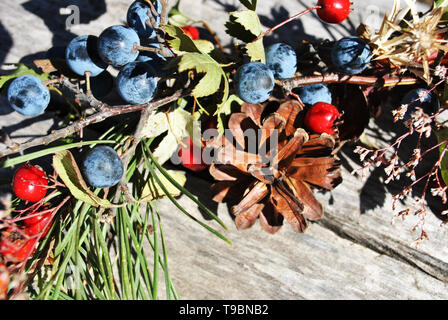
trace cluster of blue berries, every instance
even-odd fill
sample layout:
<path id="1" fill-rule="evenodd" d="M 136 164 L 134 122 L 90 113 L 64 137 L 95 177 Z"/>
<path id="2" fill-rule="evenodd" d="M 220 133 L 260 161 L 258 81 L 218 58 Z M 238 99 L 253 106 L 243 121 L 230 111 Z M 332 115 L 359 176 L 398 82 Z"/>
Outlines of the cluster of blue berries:
<path id="1" fill-rule="evenodd" d="M 80 76 L 86 76 L 89 84 L 91 78 L 100 80 L 91 83 L 90 90 L 101 97 L 107 95 L 115 85 L 122 99 L 131 104 L 143 104 L 151 101 L 157 95 L 158 79 L 167 73 L 162 69 L 168 60 L 158 53 L 146 50 L 140 51 L 143 45 L 148 48 L 161 49 L 154 26 L 160 25 L 162 10 L 162 6 L 159 0 L 154 0 L 151 5 L 145 0 L 135 0 L 128 9 L 126 19 L 128 25 L 114 25 L 103 30 L 99 36 L 83 35 L 74 38 L 66 47 L 65 56 L 67 64 L 74 73 Z M 234 77 L 234 86 L 236 93 L 243 101 L 253 104 L 261 103 L 269 99 L 273 92 L 276 80 L 293 78 L 297 71 L 297 56 L 295 51 L 290 45 L 283 43 L 276 43 L 266 48 L 265 54 L 266 62 L 248 62 L 239 67 Z M 13 80 L 8 89 L 8 100 L 13 109 L 26 116 L 34 116 L 44 112 L 50 101 L 50 91 L 36 76 L 24 75 Z M 92 149 L 83 162 L 83 173 L 91 186 L 103 188 L 114 186 L 119 182 L 123 174 L 123 168 L 120 158 L 112 147 L 99 146 Z M 352 75 L 361 73 L 369 66 L 371 59 L 371 48 L 360 38 L 352 36 L 342 38 L 333 45 L 331 52 L 332 68 L 341 73 Z M 319 103 L 332 104 L 332 93 L 325 84 L 312 84 L 294 89 L 304 104 L 311 107 Z M 403 100 L 403 104 L 408 104 L 409 108 L 405 118 L 409 118 L 416 106 L 422 106 L 425 112 L 434 113 L 439 109 L 438 99 L 430 94 L 419 100 L 421 88 L 410 92 Z M 326 21 L 339 21 L 348 15 L 349 2 L 345 0 L 331 1 L 322 1 L 318 1 L 322 8 L 319 16 Z M 107 70 L 109 67 L 120 69 L 115 80 Z M 343 3 L 343 12 L 337 10 L 339 2 Z M 336 10 L 340 14 L 335 17 L 329 14 Z"/>
<path id="2" fill-rule="evenodd" d="M 284 43 L 276 43 L 266 49 L 266 64 L 259 62 L 250 62 L 243 65 L 238 69 L 234 77 L 236 94 L 244 101 L 252 104 L 261 103 L 267 100 L 271 95 L 275 85 L 275 79 L 284 79 L 293 77 L 297 70 L 297 58 L 294 49 L 290 46 Z"/>
<path id="3" fill-rule="evenodd" d="M 98 37 L 91 35 L 82 35 L 75 38 L 66 47 L 65 56 L 67 64 L 74 73 L 80 76 L 85 76 L 99 80 L 92 83 L 91 89 L 94 94 L 101 97 L 106 95 L 113 89 L 114 81 L 107 69 L 109 65 L 120 70 L 116 80 L 117 92 L 127 103 L 136 104 L 142 104 L 151 101 L 156 94 L 158 78 L 163 74 L 160 70 L 166 59 L 157 53 L 144 51 L 141 55 L 139 50 L 141 43 L 153 48 L 160 48 L 160 44 L 155 41 L 156 33 L 149 21 L 155 21 L 157 26 L 160 22 L 160 16 L 162 9 L 160 1 L 156 0 L 153 5 L 158 15 L 154 14 L 148 2 L 141 0 L 137 0 L 132 3 L 127 12 L 127 26 L 117 25 L 106 28 Z M 14 110 L 26 116 L 35 116 L 43 112 L 47 107 L 50 101 L 50 93 L 47 87 L 43 85 L 39 78 L 31 75 L 24 75 L 16 78 L 10 84 L 7 94 L 9 103 Z"/>
<path id="4" fill-rule="evenodd" d="M 94 95 L 105 96 L 112 90 L 115 82 L 118 92 L 122 99 L 131 104 L 142 104 L 150 102 L 156 94 L 159 78 L 163 73 L 162 69 L 166 59 L 157 53 L 150 51 L 138 51 L 142 44 L 148 47 L 160 49 L 160 44 L 156 42 L 156 32 L 153 27 L 154 23 L 158 26 L 161 20 L 162 6 L 159 0 L 153 2 L 156 15 L 147 1 L 137 0 L 132 3 L 128 9 L 127 16 L 127 26 L 115 25 L 107 28 L 98 36 L 82 35 L 75 38 L 66 46 L 65 55 L 67 64 L 74 73 L 80 76 L 86 76 L 87 81 L 98 79 L 100 81 L 92 81 L 90 89 Z M 35 116 L 43 112 L 50 103 L 50 92 L 40 79 L 31 75 L 23 75 L 14 79 L 9 86 L 7 94 L 9 103 L 14 110 L 26 116 Z M 96 146 L 88 153 L 83 162 L 82 170 L 87 181 L 92 187 L 107 188 L 116 185 L 120 180 L 123 174 L 123 166 L 120 158 L 113 148 L 106 146 Z M 107 70 L 109 66 L 120 70 L 115 80 Z"/>
<path id="5" fill-rule="evenodd" d="M 297 71 L 297 58 L 296 53 L 290 45 L 283 43 L 277 43 L 270 46 L 266 49 L 266 65 L 259 62 L 250 62 L 241 66 L 237 71 L 235 78 L 235 88 L 238 95 L 241 99 L 248 103 L 261 103 L 267 100 L 272 93 L 275 83 L 274 79 L 285 79 L 293 77 Z M 332 48 L 331 54 L 331 58 L 333 65 L 339 72 L 349 74 L 359 74 L 367 68 L 371 59 L 371 51 L 369 46 L 360 38 L 352 36 L 343 38 L 336 42 Z M 313 104 L 316 102 L 322 102 L 331 103 L 331 93 L 325 85 L 321 84 L 303 87 L 299 89 L 299 96 L 305 104 Z"/>
<path id="6" fill-rule="evenodd" d="M 148 3 L 141 0 L 137 0 L 132 3 L 127 12 L 127 26 L 116 25 L 106 28 L 98 37 L 90 41 L 93 45 L 90 50 L 88 41 L 83 40 L 85 36 L 78 37 L 72 40 L 67 48 L 66 58 L 72 70 L 82 76 L 88 71 L 92 77 L 100 75 L 108 65 L 120 69 L 116 79 L 117 90 L 122 99 L 131 104 L 143 104 L 152 100 L 156 94 L 158 83 L 158 79 L 162 73 L 161 68 L 166 59 L 155 52 L 142 51 L 142 54 L 138 49 L 142 43 L 153 48 L 160 48 L 160 44 L 155 41 L 156 33 L 149 21 L 160 25 L 160 15 L 163 9 L 159 0 L 153 3 L 157 15 L 153 13 Z M 117 152 L 109 146 L 95 146 L 85 157 L 83 163 L 83 175 L 91 186 L 98 188 L 107 188 L 118 184 L 123 175 L 123 164 Z"/>

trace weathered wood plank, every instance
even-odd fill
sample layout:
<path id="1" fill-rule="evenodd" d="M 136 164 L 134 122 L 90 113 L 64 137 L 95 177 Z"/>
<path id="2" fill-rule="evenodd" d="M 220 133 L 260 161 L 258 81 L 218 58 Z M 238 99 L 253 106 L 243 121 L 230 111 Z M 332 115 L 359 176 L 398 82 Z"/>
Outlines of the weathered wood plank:
<path id="1" fill-rule="evenodd" d="M 394 214 L 391 210 L 392 200 L 390 194 L 385 194 L 381 178 L 369 180 L 370 188 L 363 188 L 366 184 L 346 169 L 343 174 L 344 182 L 330 194 L 316 195 L 326 206 L 325 219 L 313 224 L 306 234 L 295 234 L 287 224 L 274 236 L 264 233 L 257 224 L 250 230 L 237 231 L 225 205 L 217 206 L 209 200 L 209 183 L 192 176 L 188 177 L 188 187 L 217 212 L 231 230 L 225 234 L 234 242 L 234 248 L 227 245 L 184 216 L 167 200 L 160 201 L 159 205 L 168 248 L 170 271 L 182 298 L 189 299 L 444 299 L 448 297 L 447 282 L 448 262 L 447 228 L 440 228 L 440 221 L 434 215 L 428 214 L 425 229 L 431 237 L 416 250 L 411 241 L 418 236 L 410 231 L 417 221 L 417 217 L 409 217 L 403 222 L 390 223 Z M 65 30 L 65 17 L 54 14 L 60 7 L 69 5 L 74 1 L 47 2 L 33 1 L 41 9 L 37 15 L 24 8 L 26 1 L 0 0 L 1 27 L 9 33 L 10 45 L 0 47 L 2 62 L 15 62 L 48 49 L 53 45 L 65 44 L 76 34 L 98 34 L 107 26 L 123 22 L 130 0 L 105 0 L 107 12 L 76 26 L 69 32 Z M 373 7 L 356 0 L 351 20 L 340 26 L 324 25 L 312 14 L 279 29 L 265 43 L 282 40 L 297 45 L 301 39 L 325 38 L 334 39 L 353 32 L 359 21 L 379 22 L 384 11 L 390 4 L 389 0 L 378 0 Z M 213 26 L 222 26 L 227 18 L 227 12 L 241 8 L 237 0 L 204 1 L 182 0 L 182 9 L 194 19 L 203 19 Z M 266 28 L 274 25 L 274 20 L 279 21 L 314 4 L 315 0 L 301 1 L 280 0 L 276 1 L 259 1 L 259 11 L 262 22 Z M 1 99 L 0 126 L 18 126 L 21 131 L 15 131 L 15 138 L 25 139 L 24 135 L 45 133 L 54 122 L 50 119 L 43 122 L 26 120 L 29 126 L 19 124 L 25 120 L 9 112 L 4 100 Z M 180 202 L 196 217 L 203 219 L 202 215 L 189 199 L 181 197 Z M 216 28 L 225 45 L 231 43 L 223 28 Z M 94 12 L 86 13 L 88 6 L 81 6 L 81 14 L 96 16 Z M 354 161 L 346 159 L 346 166 L 357 167 Z M 52 38 L 48 24 L 55 33 Z M 9 39 L 4 32 L 1 39 Z"/>
<path id="2" fill-rule="evenodd" d="M 426 260 L 419 257 L 425 253 L 415 251 L 408 259 L 424 265 L 425 272 L 408 263 L 396 258 L 396 254 L 381 253 L 366 246 L 366 242 L 378 236 L 369 232 L 373 226 L 360 224 L 356 227 L 333 213 L 329 213 L 322 223 L 314 223 L 305 234 L 295 234 L 289 225 L 284 225 L 277 235 L 270 235 L 261 230 L 257 222 L 251 230 L 237 231 L 225 205 L 220 205 L 218 209 L 219 216 L 229 226 L 230 232 L 225 234 L 234 244 L 233 248 L 210 234 L 176 210 L 169 201 L 163 200 L 158 205 L 163 221 L 167 244 L 170 255 L 169 259 L 170 271 L 181 297 L 187 299 L 444 299 L 448 296 L 447 283 L 428 275 L 428 261 L 434 261 L 434 273 L 440 275 L 439 269 L 446 270 L 446 266 L 429 254 Z M 378 244 L 404 254 L 411 250 L 406 244 L 392 245 L 394 238 L 383 238 L 384 242 L 372 242 L 372 246 Z M 204 194 L 210 185 L 206 182 L 189 175 L 190 184 L 199 194 Z M 191 213 L 197 217 L 202 217 L 197 209 L 188 198 L 182 197 L 179 202 Z M 340 236 L 342 231 L 351 232 L 356 241 Z M 337 207 L 342 216 L 342 208 Z"/>

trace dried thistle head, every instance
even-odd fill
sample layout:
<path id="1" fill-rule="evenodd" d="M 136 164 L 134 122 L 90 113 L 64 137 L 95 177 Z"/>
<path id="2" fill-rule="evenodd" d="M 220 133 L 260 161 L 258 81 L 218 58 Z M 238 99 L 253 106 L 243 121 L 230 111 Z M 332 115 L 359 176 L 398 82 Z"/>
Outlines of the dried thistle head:
<path id="1" fill-rule="evenodd" d="M 405 0 L 407 6 L 403 8 L 400 7 L 400 0 L 395 0 L 391 12 L 385 15 L 380 30 L 375 32 L 365 25 L 361 24 L 358 30 L 359 35 L 366 40 L 372 48 L 372 53 L 375 60 L 382 60 L 387 59 L 391 64 L 402 72 L 409 70 L 421 78 L 429 84 L 431 81 L 431 74 L 430 65 L 439 51 L 448 52 L 448 47 L 444 45 L 448 41 L 443 39 L 442 34 L 448 30 L 448 28 L 439 28 L 443 13 L 444 8 L 448 5 L 448 0 L 446 0 L 440 5 L 421 17 L 418 14 L 415 1 Z M 405 19 L 408 14 L 412 17 L 409 21 Z"/>

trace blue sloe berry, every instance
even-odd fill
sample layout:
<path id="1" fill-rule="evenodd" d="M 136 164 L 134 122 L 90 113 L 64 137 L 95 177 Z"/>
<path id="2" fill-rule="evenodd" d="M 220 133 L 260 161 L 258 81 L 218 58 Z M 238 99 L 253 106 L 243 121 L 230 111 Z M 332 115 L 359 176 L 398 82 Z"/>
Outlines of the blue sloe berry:
<path id="1" fill-rule="evenodd" d="M 268 47 L 266 51 L 266 65 L 273 71 L 275 79 L 285 79 L 293 77 L 297 70 L 297 59 L 296 54 L 293 48 L 287 44 L 283 43 L 277 43 Z"/>
<path id="2" fill-rule="evenodd" d="M 271 96 L 275 83 L 273 72 L 264 64 L 259 62 L 249 62 L 249 63 L 242 65 L 237 71 L 235 75 L 235 87 L 237 95 L 243 100 L 248 103 L 255 104 L 264 102 Z"/>
<path id="3" fill-rule="evenodd" d="M 101 60 L 97 50 L 97 46 L 98 38 L 94 36 L 83 35 L 75 38 L 71 41 L 67 47 L 65 52 L 66 58 L 67 63 L 72 71 L 81 76 L 84 76 L 86 72 L 90 72 L 90 77 L 95 77 L 101 73 L 107 68 L 107 64 Z"/>
<path id="4" fill-rule="evenodd" d="M 107 63 L 119 68 L 130 62 L 135 61 L 139 54 L 139 51 L 135 49 L 135 46 L 140 46 L 140 40 L 136 32 L 132 29 L 124 26 L 117 25 L 106 28 L 100 35 L 98 41 L 98 52 L 102 60 Z"/>
<path id="5" fill-rule="evenodd" d="M 331 53 L 331 58 L 334 65 L 338 70 L 344 73 L 351 74 L 358 74 L 367 68 L 370 62 L 371 58 L 371 50 L 368 44 L 365 43 L 361 38 L 353 36 L 345 37 L 339 40 L 333 47 Z"/>
<path id="6" fill-rule="evenodd" d="M 127 22 L 129 27 L 133 28 L 142 39 L 152 39 L 156 37 L 156 33 L 151 24 L 147 24 L 146 21 L 153 17 L 157 25 L 161 24 L 160 23 L 160 16 L 162 12 L 162 6 L 159 0 L 153 2 L 154 7 L 158 15 L 155 15 L 152 11 L 150 5 L 145 1 L 137 0 L 132 3 L 128 9 L 127 14 Z"/>
<path id="7" fill-rule="evenodd" d="M 47 107 L 50 101 L 50 93 L 47 87 L 43 85 L 40 79 L 31 75 L 23 75 L 14 79 L 8 87 L 7 96 L 9 103 L 14 110 L 25 116 L 35 116 L 43 112 Z"/>
<path id="8" fill-rule="evenodd" d="M 332 95 L 330 91 L 326 85 L 322 84 L 313 84 L 297 88 L 296 90 L 300 98 L 303 103 L 309 105 L 313 105 L 318 102 L 324 102 L 330 104 L 332 103 Z"/>
<path id="9" fill-rule="evenodd" d="M 122 68 L 117 77 L 117 88 L 120 95 L 126 102 L 133 104 L 141 104 L 146 103 L 152 100 L 155 94 L 157 87 L 157 79 L 155 69 L 147 62 L 131 62 Z"/>
<path id="10" fill-rule="evenodd" d="M 108 188 L 117 184 L 120 180 L 123 174 L 123 165 L 121 160 L 116 151 L 109 146 L 99 145 L 90 150 L 83 161 L 83 174 L 89 184 L 94 187 L 99 188 Z"/>

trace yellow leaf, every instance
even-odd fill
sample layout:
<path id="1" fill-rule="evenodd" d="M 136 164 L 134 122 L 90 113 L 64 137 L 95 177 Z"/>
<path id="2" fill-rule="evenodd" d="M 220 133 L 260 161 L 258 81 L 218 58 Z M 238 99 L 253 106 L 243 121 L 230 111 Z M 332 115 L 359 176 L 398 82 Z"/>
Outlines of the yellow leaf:
<path id="1" fill-rule="evenodd" d="M 159 199 L 166 197 L 165 193 L 157 182 L 154 178 L 150 178 L 143 188 L 141 199 L 140 201 L 146 202 Z M 158 174 L 157 176 L 167 191 L 173 196 L 179 196 L 181 193 L 178 188 L 177 188 L 166 179 L 164 175 Z M 186 177 L 184 173 L 177 171 L 167 170 L 168 174 L 178 183 L 182 186 L 184 186 L 186 181 Z"/>

